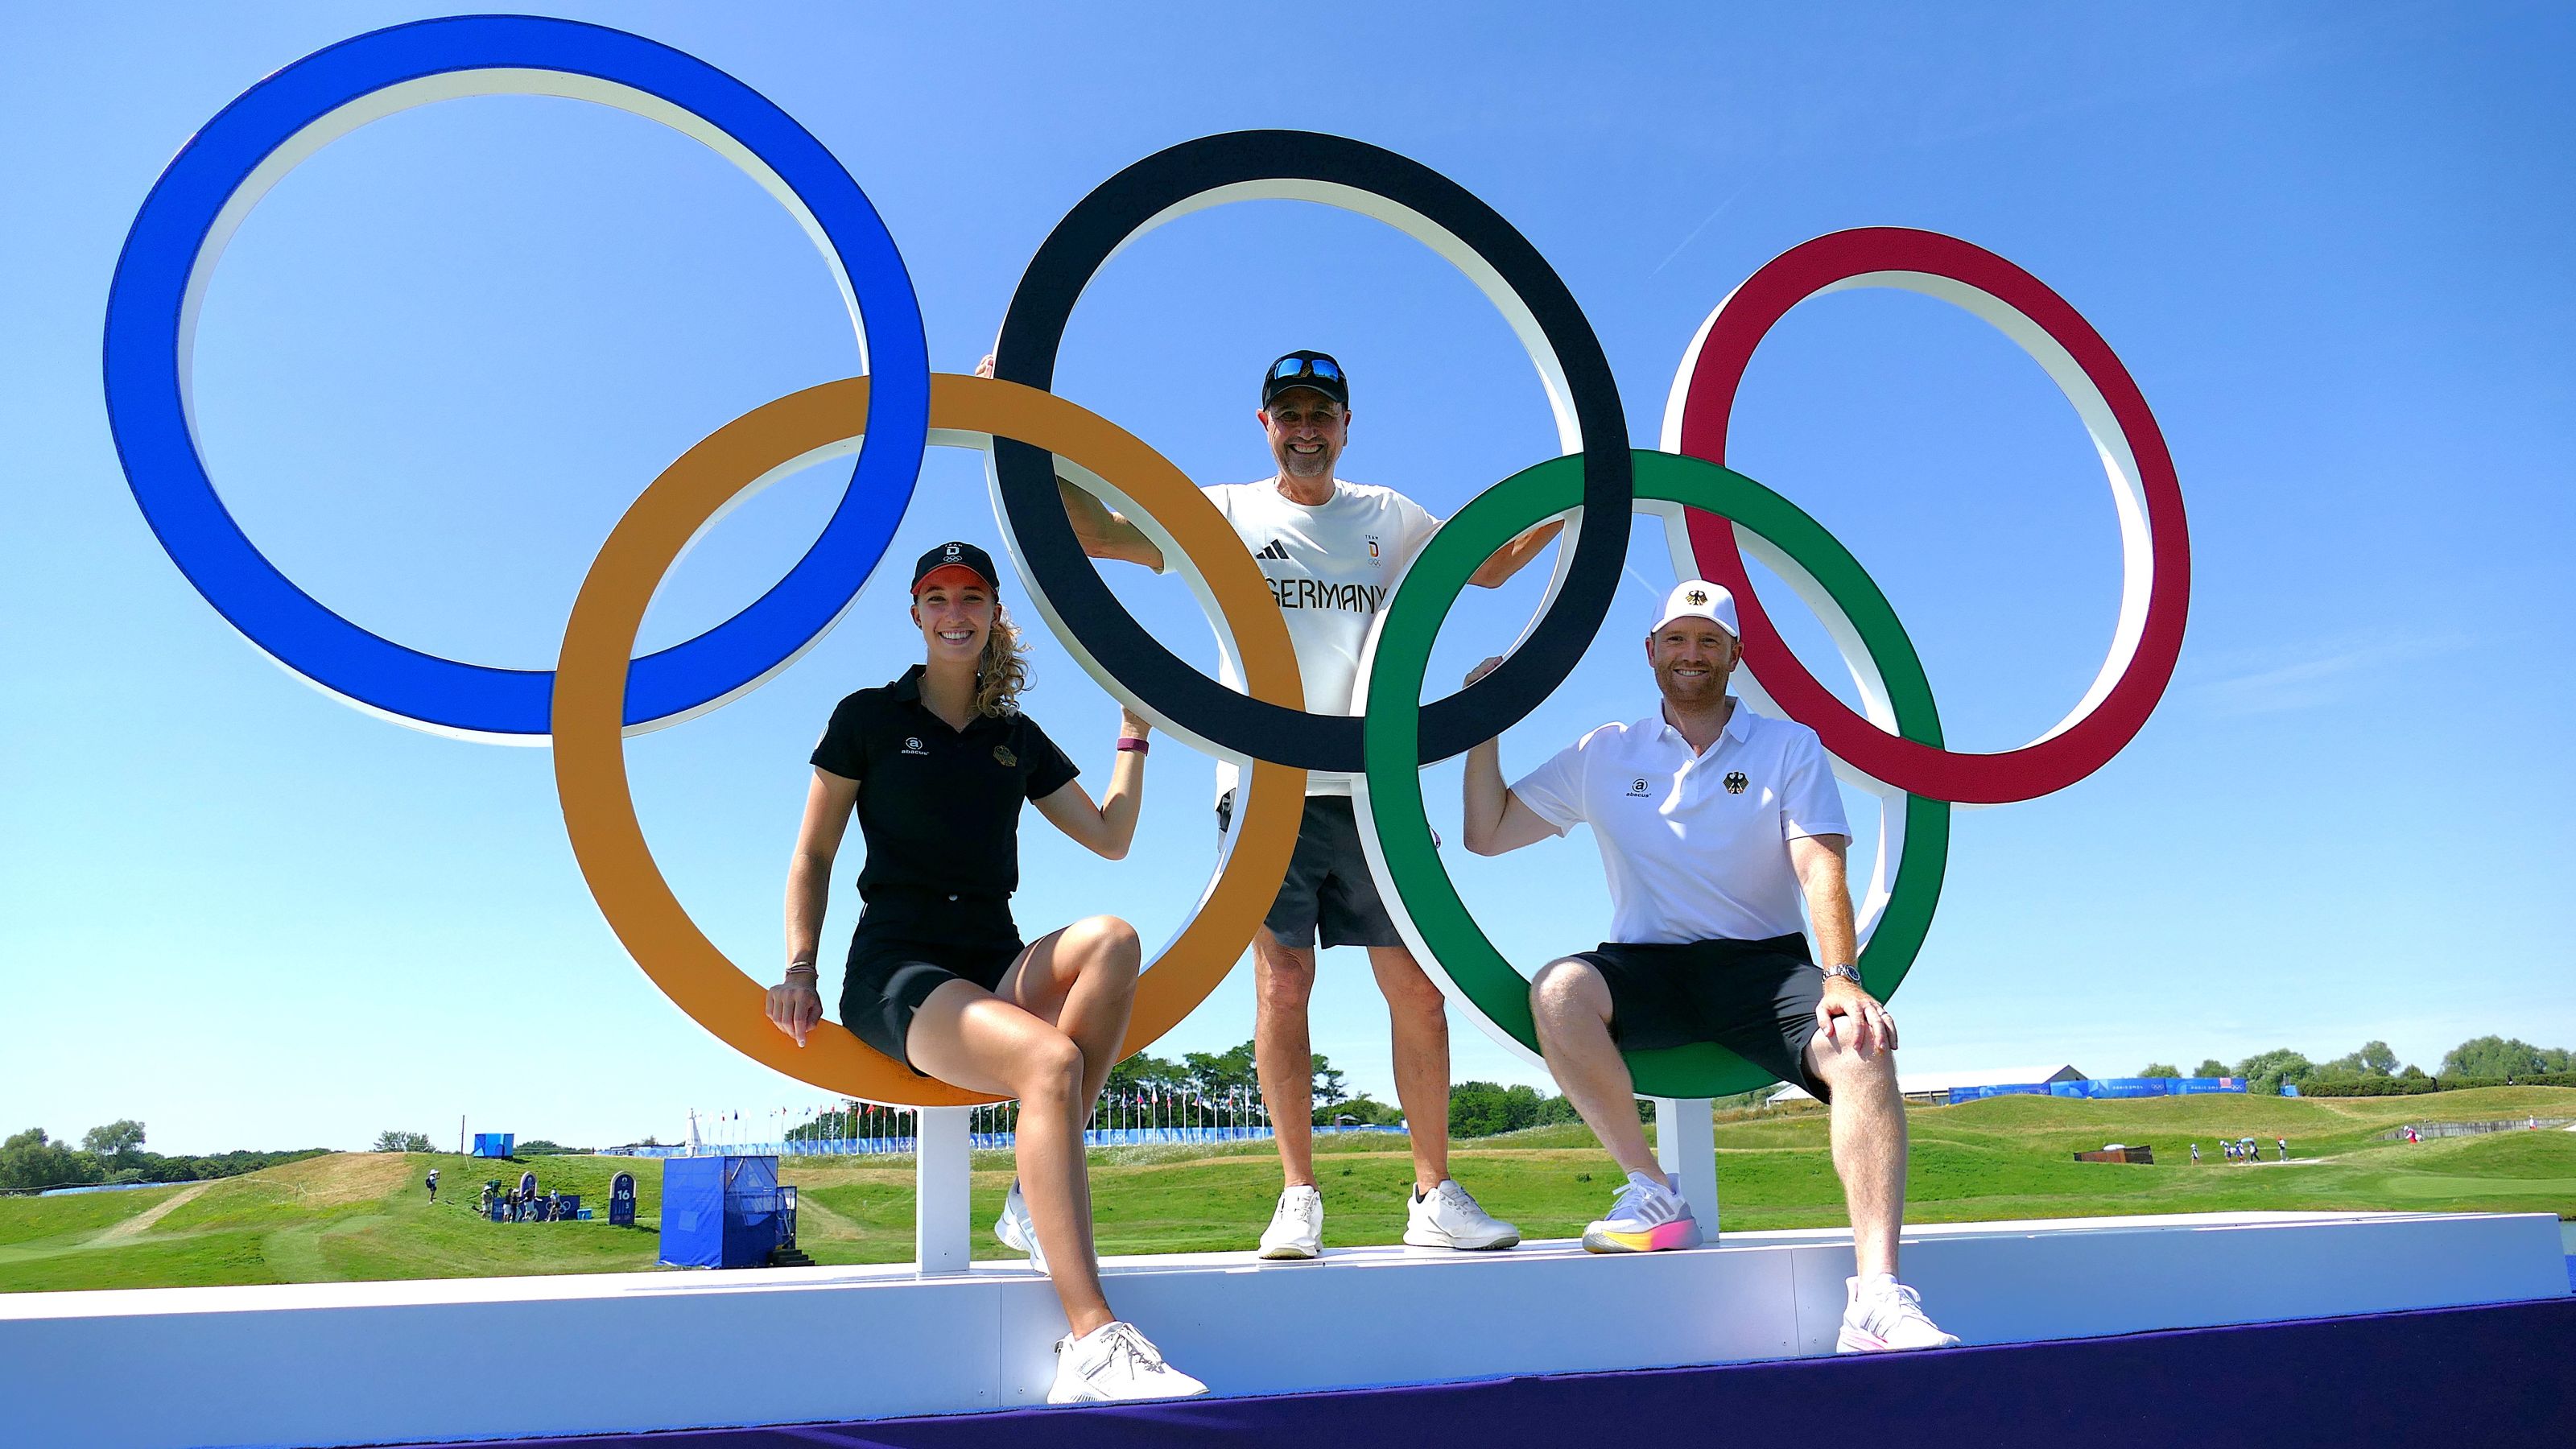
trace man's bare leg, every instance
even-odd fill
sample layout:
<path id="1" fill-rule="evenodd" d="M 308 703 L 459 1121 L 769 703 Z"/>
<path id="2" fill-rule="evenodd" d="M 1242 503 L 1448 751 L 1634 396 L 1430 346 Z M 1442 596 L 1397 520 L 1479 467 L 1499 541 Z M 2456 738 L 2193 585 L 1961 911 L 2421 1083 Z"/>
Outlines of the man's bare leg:
<path id="1" fill-rule="evenodd" d="M 1565 1096 L 1621 1168 L 1664 1182 L 1662 1166 L 1649 1148 L 1637 1110 L 1632 1077 L 1609 1030 L 1613 1003 L 1600 973 L 1587 962 L 1568 957 L 1549 964 L 1533 980 L 1531 1003 L 1544 1060 Z"/>
<path id="2" fill-rule="evenodd" d="M 1255 1061 L 1264 1101 L 1281 1161 L 1285 1187 L 1314 1185 L 1311 1144 L 1313 1064 L 1307 1011 L 1315 976 L 1315 951 L 1282 943 L 1265 925 L 1254 939 L 1256 1003 Z"/>
<path id="3" fill-rule="evenodd" d="M 1864 1056 L 1851 1041 L 1856 1029 L 1849 1017 L 1835 1017 L 1836 1035 L 1819 1032 L 1810 1042 L 1806 1055 L 1810 1069 L 1831 1088 L 1830 1131 L 1833 1161 L 1844 1188 L 1854 1236 L 1857 1272 L 1864 1279 L 1874 1273 L 1896 1274 L 1903 1212 L 1908 1135 L 1892 1050 L 1879 1050 Z"/>
<path id="4" fill-rule="evenodd" d="M 1406 1116 L 1417 1188 L 1426 1194 L 1448 1177 L 1449 1041 L 1445 997 L 1429 979 L 1408 948 L 1398 945 L 1368 948 L 1372 971 L 1389 1007 L 1394 1074 L 1399 1102 Z"/>

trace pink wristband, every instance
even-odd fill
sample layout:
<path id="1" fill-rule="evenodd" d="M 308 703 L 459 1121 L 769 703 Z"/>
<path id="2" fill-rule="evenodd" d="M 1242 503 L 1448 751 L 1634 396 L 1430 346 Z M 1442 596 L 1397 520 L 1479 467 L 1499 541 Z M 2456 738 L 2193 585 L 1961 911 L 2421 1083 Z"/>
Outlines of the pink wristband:
<path id="1" fill-rule="evenodd" d="M 1117 751 L 1131 751 L 1141 754 L 1148 753 L 1149 742 L 1145 737 L 1123 736 L 1118 739 L 1116 746 Z"/>

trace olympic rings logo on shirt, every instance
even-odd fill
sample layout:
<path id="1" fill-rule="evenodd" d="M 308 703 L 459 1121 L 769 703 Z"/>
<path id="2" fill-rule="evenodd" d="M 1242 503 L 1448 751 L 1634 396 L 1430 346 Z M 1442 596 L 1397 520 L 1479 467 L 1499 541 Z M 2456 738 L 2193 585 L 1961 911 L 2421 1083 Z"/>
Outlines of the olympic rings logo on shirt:
<path id="1" fill-rule="evenodd" d="M 947 1106 L 989 1099 L 918 1077 L 840 1032 L 798 1050 L 765 1021 L 762 990 L 698 932 L 651 860 L 626 785 L 622 737 L 686 720 L 754 689 L 827 633 L 883 559 L 932 443 L 984 448 L 1004 539 L 1044 620 L 1097 683 L 1173 735 L 1252 765 L 1243 809 L 1200 908 L 1145 973 L 1125 1050 L 1141 1050 L 1205 998 L 1250 943 L 1293 850 L 1307 769 L 1352 773 L 1371 863 L 1401 928 L 1439 981 L 1501 1039 L 1534 1057 L 1523 978 L 1476 928 L 1437 857 L 1418 771 L 1527 717 L 1568 676 L 1609 612 L 1635 508 L 1664 516 L 1678 571 L 1727 584 L 1739 600 L 1749 697 L 1816 728 L 1844 778 L 1885 798 L 1881 847 L 1862 905 L 1864 981 L 1883 998 L 1904 978 L 1928 929 L 1945 865 L 1950 803 L 1998 804 L 2056 791 L 2098 768 L 2135 736 L 2171 677 L 2188 608 L 2188 538 L 2172 462 L 2141 394 L 2102 339 L 2055 293 L 2003 259 L 1950 237 L 1889 227 L 1835 233 L 1795 248 L 1761 269 L 1708 317 L 1675 379 L 1660 452 L 1628 449 L 1625 413 L 1605 353 L 1565 284 L 1518 230 L 1463 188 L 1419 163 L 1356 140 L 1295 131 L 1242 132 L 1187 141 L 1126 168 L 1078 203 L 1038 250 L 1009 304 L 990 380 L 931 373 L 919 305 L 899 251 L 866 196 L 826 148 L 775 105 L 721 70 L 655 41 L 594 25 L 540 17 L 470 16 L 416 22 L 350 38 L 285 67 L 226 105 L 172 160 L 136 215 L 108 299 L 103 374 L 111 430 L 138 506 L 189 582 L 256 647 L 329 694 L 401 723 L 467 738 L 552 745 L 567 830 L 592 895 L 643 971 L 686 1013 L 737 1050 L 819 1087 L 881 1102 Z M 197 445 L 189 388 L 196 311 L 224 243 L 263 194 L 306 156 L 368 121 L 436 99 L 542 93 L 614 105 L 697 138 L 760 182 L 817 241 L 856 324 L 868 374 L 782 397 L 716 430 L 652 482 L 613 530 L 582 583 L 555 671 L 509 670 L 435 657 L 373 634 L 315 601 L 267 561 L 221 504 Z M 1542 375 L 1565 454 L 1488 488 L 1446 524 L 1398 581 L 1361 672 L 1362 716 L 1309 714 L 1284 623 L 1247 551 L 1194 485 L 1149 446 L 1048 391 L 1063 330 L 1086 283 L 1118 248 L 1175 215 L 1253 197 L 1315 200 L 1387 221 L 1454 263 L 1509 320 Z M 1878 587 L 1831 535 L 1778 495 L 1722 465 L 1735 390 L 1762 335 L 1806 296 L 1862 286 L 1903 286 L 1956 303 L 1994 324 L 2039 361 L 2079 410 L 2110 475 L 2124 539 L 2123 607 L 2102 674 L 2062 724 L 2030 745 L 1994 756 L 1947 751 L 1920 662 Z M 675 647 L 630 659 L 645 604 L 691 535 L 739 497 L 795 469 L 856 452 L 851 484 L 812 547 L 779 583 L 727 621 Z M 1063 472 L 1135 518 L 1212 606 L 1248 683 L 1240 694 L 1172 655 L 1131 617 L 1082 552 L 1055 493 Z M 1544 612 L 1502 666 L 1456 695 L 1419 705 L 1432 639 L 1477 562 L 1532 522 L 1569 517 Z M 1750 587 L 1743 550 L 1786 579 L 1841 645 L 1863 705 L 1850 710 L 1797 663 Z M 1730 1053 L 1710 1047 L 1630 1055 L 1641 1092 L 1716 1096 L 1768 1080 Z"/>

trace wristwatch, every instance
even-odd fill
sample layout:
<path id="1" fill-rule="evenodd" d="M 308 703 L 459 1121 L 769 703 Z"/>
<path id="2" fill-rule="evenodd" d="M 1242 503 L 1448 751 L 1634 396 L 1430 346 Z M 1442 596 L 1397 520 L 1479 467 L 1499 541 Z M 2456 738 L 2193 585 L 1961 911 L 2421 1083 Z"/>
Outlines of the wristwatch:
<path id="1" fill-rule="evenodd" d="M 1860 974 L 1855 967 L 1849 964 L 1834 964 L 1821 968 L 1823 976 L 1830 980 L 1837 977 L 1848 980 L 1856 987 L 1862 984 Z"/>

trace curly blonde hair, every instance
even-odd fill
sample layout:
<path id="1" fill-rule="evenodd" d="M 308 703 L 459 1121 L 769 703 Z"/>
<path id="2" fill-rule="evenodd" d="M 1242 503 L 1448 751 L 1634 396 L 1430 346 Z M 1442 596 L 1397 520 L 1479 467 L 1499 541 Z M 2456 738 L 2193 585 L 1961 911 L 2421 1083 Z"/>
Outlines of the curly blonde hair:
<path id="1" fill-rule="evenodd" d="M 1028 683 L 1027 646 L 1005 608 L 997 601 L 984 647 L 977 663 L 977 684 L 972 707 L 984 717 L 1003 717 L 1017 712 L 1019 695 Z"/>

